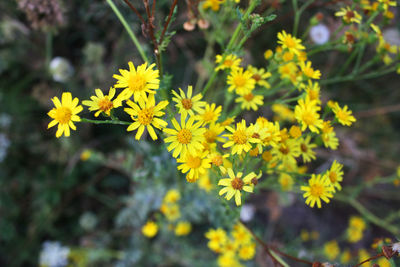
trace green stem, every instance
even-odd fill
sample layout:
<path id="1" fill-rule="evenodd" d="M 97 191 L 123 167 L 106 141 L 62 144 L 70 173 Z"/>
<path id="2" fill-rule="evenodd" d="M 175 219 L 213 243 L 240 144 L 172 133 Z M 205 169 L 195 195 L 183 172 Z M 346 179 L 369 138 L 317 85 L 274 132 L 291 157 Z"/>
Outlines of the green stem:
<path id="1" fill-rule="evenodd" d="M 106 0 L 107 2 L 114 12 L 123 25 L 125 29 L 129 35 L 136 47 L 143 60 L 143 61 L 148 62 L 148 59 L 143 49 L 140 44 L 135 35 L 129 26 L 127 22 L 118 9 L 112 0 Z"/>
<path id="2" fill-rule="evenodd" d="M 353 80 L 359 80 L 376 78 L 395 71 L 396 70 L 396 66 L 380 71 L 376 71 L 372 72 L 362 75 L 355 75 L 353 74 L 341 77 L 332 78 L 332 79 L 321 80 L 320 83 L 321 84 L 331 84 L 336 83 L 345 82 Z"/>
<path id="3" fill-rule="evenodd" d="M 359 73 L 359 70 L 363 56 L 365 51 L 366 45 L 365 41 L 361 46 L 358 52 L 358 55 L 356 61 L 355 66 L 352 72 L 355 75 Z"/>
<path id="4" fill-rule="evenodd" d="M 46 59 L 45 57 L 46 63 L 46 68 L 49 68 L 49 66 L 52 56 L 52 35 L 51 31 L 48 31 L 46 34 L 46 45 L 45 49 L 46 55 L 45 53 Z"/>
<path id="5" fill-rule="evenodd" d="M 129 122 L 128 122 L 116 120 L 95 120 L 83 118 L 81 118 L 80 122 L 85 123 L 102 124 L 108 124 L 125 125 L 129 125 L 133 123 Z"/>
<path id="6" fill-rule="evenodd" d="M 233 44 L 235 43 L 237 38 L 239 35 L 242 26 L 242 22 L 240 21 L 236 27 L 236 28 L 224 52 L 222 57 L 221 62 L 223 62 L 225 58 L 232 48 Z M 217 75 L 217 72 L 214 67 L 213 72 L 202 92 L 203 96 L 204 96 L 213 83 Z M 252 0 L 248 8 L 242 18 L 243 21 L 245 21 L 256 6 L 258 2 L 259 1 L 253 0 Z"/>
<path id="7" fill-rule="evenodd" d="M 349 204 L 354 208 L 370 222 L 386 230 L 395 235 L 399 235 L 400 233 L 400 229 L 395 226 L 388 223 L 384 220 L 375 215 L 363 206 L 358 200 L 346 197 L 346 196 L 340 194 L 336 194 L 335 198 L 343 202 L 345 202 Z"/>

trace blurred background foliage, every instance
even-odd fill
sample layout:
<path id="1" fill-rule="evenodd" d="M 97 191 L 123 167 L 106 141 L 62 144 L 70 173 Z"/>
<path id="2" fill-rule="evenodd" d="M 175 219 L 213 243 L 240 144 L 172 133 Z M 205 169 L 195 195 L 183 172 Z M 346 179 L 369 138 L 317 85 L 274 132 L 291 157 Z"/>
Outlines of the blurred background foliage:
<path id="1" fill-rule="evenodd" d="M 108 266 L 112 263 L 120 266 L 215 266 L 215 255 L 207 249 L 204 234 L 208 228 L 226 224 L 223 220 L 230 220 L 218 198 L 212 198 L 194 184 L 185 187 L 181 209 L 182 218 L 192 222 L 194 230 L 190 237 L 177 238 L 167 230 L 154 242 L 141 235 L 141 227 L 149 217 L 161 216 L 155 213 L 168 189 L 180 187 L 173 160 L 161 146 L 152 146 L 142 140 L 139 144 L 123 127 L 80 124 L 70 138 L 55 139 L 53 131 L 46 130 L 49 119 L 47 113 L 51 106 L 50 98 L 68 90 L 81 99 L 87 99 L 95 88 L 107 89 L 115 83 L 111 76 L 130 61 L 141 62 L 139 54 L 115 15 L 105 1 L 72 0 L 56 2 L 57 7 L 52 9 L 52 21 L 39 21 L 35 24 L 18 4 L 24 1 L 0 0 L 0 234 L 0 266 L 36 266 L 43 241 L 56 240 L 73 248 L 72 258 L 78 266 Z M 378 176 L 392 175 L 399 163 L 400 149 L 400 80 L 395 73 L 377 79 L 324 85 L 325 96 L 350 106 L 358 120 L 354 127 L 337 131 L 342 144 L 337 151 L 325 154 L 321 151 L 321 159 L 340 158 L 346 167 L 344 186 L 362 183 Z M 354 209 L 336 200 L 322 210 L 310 209 L 290 194 L 265 191 L 250 200 L 257 210 L 252 226 L 266 232 L 264 238 L 299 248 L 299 234 L 302 229 L 319 231 L 321 240 L 333 239 L 345 231 L 349 216 L 355 213 Z M 194 31 L 185 31 L 182 26 L 190 16 L 187 4 L 179 1 L 177 16 L 171 27 L 177 32 L 164 53 L 164 71 L 173 77 L 168 86 L 172 88 L 185 87 L 207 77 L 214 55 L 222 49 L 218 44 L 228 38 L 230 25 L 219 25 L 217 14 L 206 15 L 214 33 L 204 32 L 197 27 Z M 267 49 L 275 49 L 277 31 L 292 28 L 292 6 L 284 1 L 264 1 L 260 9 L 266 9 L 273 3 L 277 4 L 277 19 L 261 27 L 246 44 L 243 56 L 248 64 L 261 65 L 263 58 L 258 56 Z M 382 212 L 400 204 L 398 188 L 381 186 L 367 189 L 361 197 L 372 211 Z M 326 79 L 346 58 L 347 53 L 335 51 L 311 58 Z M 305 10 L 300 32 L 304 31 L 310 18 L 318 12 L 323 12 L 329 27 L 334 27 L 333 13 L 337 10 L 323 0 Z M 150 43 L 141 33 L 140 20 L 120 1 L 116 1 L 119 8 L 151 56 Z M 373 238 L 389 235 L 382 229 L 370 226 L 360 247 L 368 247 Z M 159 0 L 157 4 L 157 23 L 162 23 L 169 10 L 169 0 Z M 208 51 L 206 40 L 216 40 L 211 46 L 211 55 L 203 59 L 204 53 Z M 50 71 L 49 64 L 56 57 L 61 57 L 55 70 Z M 398 18 L 390 27 L 400 29 L 400 22 Z M 319 241 L 312 241 L 303 247 L 317 246 Z M 216 89 L 209 99 L 221 96 Z M 271 115 L 271 110 L 261 111 L 266 117 Z M 299 253 L 287 246 L 288 252 Z M 324 164 L 322 160 L 314 164 Z"/>

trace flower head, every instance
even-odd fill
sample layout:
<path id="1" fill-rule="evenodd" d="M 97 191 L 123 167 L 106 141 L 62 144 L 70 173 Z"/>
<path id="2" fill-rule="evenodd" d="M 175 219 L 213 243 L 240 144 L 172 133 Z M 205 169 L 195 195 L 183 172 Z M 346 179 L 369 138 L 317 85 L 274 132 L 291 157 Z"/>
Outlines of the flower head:
<path id="1" fill-rule="evenodd" d="M 101 112 L 103 112 L 108 116 L 110 116 L 111 109 L 121 106 L 121 102 L 118 98 L 113 100 L 112 99 L 115 95 L 115 88 L 111 87 L 108 95 L 104 95 L 102 91 L 100 89 L 96 89 L 95 91 L 96 95 L 94 96 L 90 96 L 91 100 L 84 100 L 81 104 L 88 106 L 90 111 L 96 111 L 95 116 L 96 117 L 98 117 Z"/>
<path id="2" fill-rule="evenodd" d="M 200 176 L 205 174 L 207 169 L 211 168 L 211 161 L 207 156 L 208 152 L 199 152 L 194 154 L 190 153 L 185 153 L 187 154 L 183 157 L 182 157 L 177 161 L 182 164 L 178 166 L 178 170 L 181 170 L 182 173 L 188 173 L 187 175 L 187 179 L 189 182 L 193 182 L 197 181 L 200 177 Z"/>
<path id="3" fill-rule="evenodd" d="M 113 76 L 117 81 L 116 88 L 123 88 L 123 90 L 118 98 L 121 100 L 125 100 L 130 98 L 133 95 L 135 103 L 141 98 L 147 99 L 147 94 L 155 94 L 155 90 L 159 88 L 159 70 L 153 70 L 155 65 L 154 63 L 147 67 L 147 62 L 141 65 L 136 68 L 132 62 L 128 62 L 129 70 L 121 69 L 119 71 L 121 75 L 114 74 Z"/>
<path id="4" fill-rule="evenodd" d="M 232 147 L 232 154 L 242 154 L 242 152 L 247 152 L 252 148 L 251 143 L 255 143 L 259 142 L 257 139 L 252 137 L 251 128 L 250 128 L 246 126 L 246 122 L 247 121 L 243 120 L 242 121 L 236 124 L 236 129 L 233 128 L 229 126 L 225 128 L 232 133 L 224 135 L 225 136 L 229 138 L 229 139 L 223 146 L 224 148 L 231 147 Z"/>
<path id="5" fill-rule="evenodd" d="M 180 154 L 183 158 L 187 152 L 194 154 L 203 149 L 202 141 L 203 143 L 204 139 L 203 133 L 207 130 L 201 127 L 202 122 L 195 122 L 195 117 L 189 117 L 188 121 L 182 120 L 180 125 L 174 117 L 171 121 L 174 128 L 165 128 L 164 132 L 170 135 L 163 140 L 167 143 L 171 143 L 167 148 L 168 151 L 174 150 L 173 155 L 176 159 Z"/>
<path id="6" fill-rule="evenodd" d="M 232 70 L 238 68 L 241 62 L 241 58 L 239 58 L 235 55 L 233 54 L 229 54 L 228 56 L 227 54 L 223 60 L 223 55 L 216 55 L 216 63 L 219 64 L 216 68 L 216 71 L 221 70 L 227 69 Z"/>
<path id="7" fill-rule="evenodd" d="M 305 49 L 305 47 L 301 44 L 301 40 L 294 37 L 290 34 L 287 34 L 283 29 L 283 31 L 278 33 L 278 43 L 282 45 L 282 48 L 287 49 L 291 52 L 295 53 L 296 55 L 299 54 L 300 51 Z"/>
<path id="8" fill-rule="evenodd" d="M 237 68 L 232 70 L 227 79 L 227 84 L 229 85 L 228 90 L 230 92 L 234 90 L 239 95 L 245 95 L 249 93 L 254 89 L 256 81 L 252 78 L 253 74 L 248 70 L 244 71 L 243 68 Z"/>
<path id="9" fill-rule="evenodd" d="M 340 124 L 347 126 L 351 126 L 352 123 L 356 121 L 355 117 L 352 115 L 352 111 L 347 109 L 349 108 L 347 106 L 346 104 L 343 108 L 340 107 L 338 103 L 336 103 L 332 110 L 333 110 L 334 113 Z"/>
<path id="10" fill-rule="evenodd" d="M 127 131 L 132 131 L 138 129 L 135 137 L 136 141 L 140 139 L 146 127 L 150 135 L 153 140 L 157 140 L 158 138 L 155 132 L 153 127 L 161 129 L 167 126 L 168 124 L 167 122 L 159 118 L 165 114 L 162 110 L 168 105 L 168 101 L 162 101 L 156 105 L 154 96 L 151 96 L 145 100 L 144 98 L 139 98 L 138 105 L 130 100 L 127 101 L 127 103 L 130 108 L 125 108 L 124 111 L 129 114 L 134 121 L 127 129 Z"/>
<path id="11" fill-rule="evenodd" d="M 218 185 L 225 186 L 219 191 L 219 195 L 226 194 L 225 199 L 230 200 L 235 195 L 235 202 L 237 206 L 241 206 L 241 191 L 244 191 L 252 193 L 254 185 L 251 183 L 252 179 L 256 177 L 256 173 L 252 172 L 243 178 L 242 179 L 243 173 L 239 172 L 235 175 L 232 169 L 228 167 L 227 171 L 230 178 L 219 179 Z"/>
<path id="12" fill-rule="evenodd" d="M 317 208 L 321 208 L 321 198 L 324 202 L 328 203 L 331 201 L 328 199 L 333 197 L 333 194 L 332 194 L 334 190 L 330 182 L 327 178 L 326 176 L 321 176 L 319 173 L 318 175 L 312 174 L 312 176 L 309 180 L 308 182 L 308 186 L 301 186 L 300 190 L 304 191 L 303 197 L 307 200 L 304 202 L 312 208 L 317 204 Z"/>
<path id="13" fill-rule="evenodd" d="M 187 94 L 185 96 L 185 94 L 181 88 L 179 88 L 180 94 L 176 93 L 178 92 L 172 91 L 172 92 L 174 96 L 172 99 L 176 104 L 175 106 L 177 107 L 179 112 L 182 116 L 184 119 L 188 115 L 193 116 L 196 114 L 194 113 L 199 113 L 203 112 L 204 107 L 207 103 L 203 101 L 199 101 L 203 98 L 201 93 L 194 96 L 192 96 L 192 86 L 188 86 Z"/>
<path id="14" fill-rule="evenodd" d="M 148 221 L 142 228 L 142 232 L 146 237 L 151 238 L 155 236 L 157 234 L 158 230 L 158 226 L 155 222 L 151 221 Z"/>
<path id="15" fill-rule="evenodd" d="M 59 138 L 63 133 L 66 137 L 70 136 L 70 127 L 72 130 L 76 130 L 76 127 L 73 122 L 76 121 L 80 121 L 80 117 L 77 114 L 83 110 L 83 107 L 80 105 L 78 105 L 80 99 L 76 98 L 72 99 L 72 96 L 70 92 L 64 92 L 61 97 L 61 101 L 56 97 L 52 98 L 52 102 L 54 103 L 55 107 L 47 113 L 53 119 L 48 125 L 48 129 L 58 124 L 58 128 L 56 133 L 56 137 Z"/>
<path id="16" fill-rule="evenodd" d="M 295 117 L 299 123 L 301 123 L 302 127 L 301 131 L 305 131 L 308 127 L 312 132 L 319 133 L 319 129 L 317 128 L 322 128 L 323 122 L 320 118 L 320 114 L 319 116 L 318 112 L 321 108 L 322 107 L 318 106 L 316 101 L 314 100 L 312 101 L 308 98 L 304 99 L 306 100 L 301 99 L 298 101 L 298 105 L 296 105 L 295 110 Z"/>
<path id="17" fill-rule="evenodd" d="M 257 111 L 259 106 L 262 106 L 264 102 L 263 103 L 263 98 L 265 98 L 261 95 L 254 95 L 251 91 L 250 93 L 242 96 L 240 96 L 237 98 L 235 100 L 236 103 L 241 103 L 241 108 L 246 110 L 250 110 L 251 109 L 255 111 Z"/>
<path id="18" fill-rule="evenodd" d="M 353 10 L 348 6 L 345 8 L 341 8 L 341 10 L 335 13 L 335 16 L 340 17 L 342 17 L 345 24 L 357 23 L 360 24 L 361 22 L 362 17 L 354 10 Z"/>

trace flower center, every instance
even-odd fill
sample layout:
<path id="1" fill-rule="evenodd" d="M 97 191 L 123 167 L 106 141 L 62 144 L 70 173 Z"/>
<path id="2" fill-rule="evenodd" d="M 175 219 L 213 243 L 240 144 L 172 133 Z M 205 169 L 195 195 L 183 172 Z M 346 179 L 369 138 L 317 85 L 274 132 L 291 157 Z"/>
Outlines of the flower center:
<path id="1" fill-rule="evenodd" d="M 146 108 L 138 112 L 138 121 L 143 125 L 148 125 L 152 122 L 153 118 L 153 109 L 151 108 Z"/>
<path id="2" fill-rule="evenodd" d="M 200 157 L 194 157 L 190 155 L 187 157 L 187 161 L 186 164 L 190 167 L 188 168 L 195 169 L 196 169 L 200 167 L 201 165 L 201 161 Z"/>
<path id="3" fill-rule="evenodd" d="M 302 120 L 308 125 L 310 125 L 314 124 L 315 120 L 314 114 L 313 113 L 309 111 L 305 111 L 302 116 Z"/>
<path id="4" fill-rule="evenodd" d="M 214 143 L 216 139 L 217 136 L 215 132 L 211 130 L 207 130 L 204 134 L 205 140 L 206 138 L 207 143 Z"/>
<path id="5" fill-rule="evenodd" d="M 296 44 L 295 40 L 293 38 L 289 37 L 287 37 L 285 41 L 285 45 L 289 48 L 295 48 Z"/>
<path id="6" fill-rule="evenodd" d="M 227 59 L 223 61 L 225 62 L 223 64 L 225 65 L 223 66 L 230 67 L 233 65 L 233 60 Z"/>
<path id="7" fill-rule="evenodd" d="M 303 152 L 306 153 L 308 150 L 307 146 L 305 144 L 301 144 L 300 147 Z"/>
<path id="8" fill-rule="evenodd" d="M 318 198 L 323 195 L 324 189 L 323 185 L 315 184 L 310 187 L 310 193 L 313 197 L 317 197 Z"/>
<path id="9" fill-rule="evenodd" d="M 231 181 L 232 188 L 238 190 L 242 190 L 244 183 L 240 178 L 236 177 Z"/>
<path id="10" fill-rule="evenodd" d="M 212 164 L 214 164 L 216 166 L 221 166 L 223 162 L 223 159 L 221 155 L 216 155 L 216 156 L 212 158 Z"/>
<path id="11" fill-rule="evenodd" d="M 254 97 L 255 96 L 251 93 L 247 94 L 242 97 L 247 101 L 250 102 Z"/>
<path id="12" fill-rule="evenodd" d="M 355 13 L 353 11 L 349 10 L 350 11 L 347 11 L 345 16 L 347 17 L 345 18 L 349 20 L 355 17 Z"/>
<path id="13" fill-rule="evenodd" d="M 233 135 L 233 140 L 235 144 L 245 144 L 247 141 L 247 137 L 246 133 L 242 130 L 236 130 L 234 134 Z"/>
<path id="14" fill-rule="evenodd" d="M 203 115 L 203 119 L 205 122 L 209 122 L 213 120 L 215 115 L 213 111 L 206 111 Z"/>
<path id="15" fill-rule="evenodd" d="M 129 89 L 132 91 L 136 92 L 141 91 L 145 88 L 146 84 L 146 80 L 144 76 L 140 74 L 136 74 L 131 76 L 128 82 Z"/>
<path id="16" fill-rule="evenodd" d="M 180 130 L 177 135 L 178 142 L 182 144 L 189 144 L 192 138 L 192 133 L 188 130 L 184 128 Z"/>
<path id="17" fill-rule="evenodd" d="M 337 116 L 339 119 L 344 121 L 347 120 L 348 117 L 346 113 L 345 113 L 341 110 L 339 110 L 336 115 L 337 115 Z"/>
<path id="18" fill-rule="evenodd" d="M 331 183 L 335 183 L 337 181 L 337 177 L 336 173 L 331 171 L 329 174 L 329 178 L 331 182 Z"/>
<path id="19" fill-rule="evenodd" d="M 260 137 L 261 136 L 257 133 L 253 133 L 252 138 L 254 138 L 259 139 Z"/>
<path id="20" fill-rule="evenodd" d="M 182 99 L 181 102 L 184 109 L 189 110 L 191 109 L 193 104 L 191 99 L 189 99 L 185 98 L 187 99 Z"/>
<path id="21" fill-rule="evenodd" d="M 284 146 L 281 146 L 279 150 L 282 154 L 286 155 L 289 154 L 290 151 L 288 147 Z"/>
<path id="22" fill-rule="evenodd" d="M 257 82 L 261 80 L 261 75 L 257 74 L 255 74 L 251 77 Z"/>
<path id="23" fill-rule="evenodd" d="M 246 80 L 242 75 L 238 75 L 234 77 L 234 83 L 237 87 L 241 87 L 245 85 L 246 84 Z"/>
<path id="24" fill-rule="evenodd" d="M 113 107 L 113 103 L 106 97 L 102 99 L 98 102 L 99 109 L 103 111 L 104 112 L 106 112 L 112 109 Z"/>
<path id="25" fill-rule="evenodd" d="M 56 109 L 55 118 L 53 118 L 61 124 L 65 124 L 68 123 L 71 119 L 72 113 L 70 109 L 66 107 L 61 107 Z"/>

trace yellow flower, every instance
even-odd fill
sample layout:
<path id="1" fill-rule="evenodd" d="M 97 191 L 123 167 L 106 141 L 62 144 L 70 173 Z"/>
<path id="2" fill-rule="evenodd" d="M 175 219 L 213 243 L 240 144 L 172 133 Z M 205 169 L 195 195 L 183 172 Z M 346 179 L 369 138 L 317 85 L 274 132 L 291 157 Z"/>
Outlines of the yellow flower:
<path id="1" fill-rule="evenodd" d="M 86 149 L 83 151 L 82 152 L 80 156 L 80 159 L 83 161 L 87 161 L 91 156 L 92 155 L 92 151 L 88 149 Z"/>
<path id="2" fill-rule="evenodd" d="M 270 59 L 273 55 L 273 51 L 270 49 L 266 50 L 264 53 L 264 57 L 266 60 Z"/>
<path id="3" fill-rule="evenodd" d="M 270 77 L 271 77 L 272 74 L 263 68 L 258 69 L 250 65 L 246 68 L 254 75 L 252 77 L 255 81 L 257 85 L 264 87 L 268 89 L 270 88 L 270 84 L 265 80 Z"/>
<path id="4" fill-rule="evenodd" d="M 295 125 L 291 126 L 291 127 L 289 131 L 290 136 L 295 139 L 300 137 L 302 135 L 302 131 L 301 131 L 300 127 L 299 127 Z"/>
<path id="5" fill-rule="evenodd" d="M 243 173 L 239 172 L 235 175 L 232 169 L 228 167 L 227 171 L 230 178 L 219 179 L 218 185 L 225 186 L 219 191 L 219 195 L 226 194 L 225 199 L 230 200 L 234 195 L 236 205 L 239 206 L 241 205 L 241 190 L 252 193 L 254 185 L 251 183 L 252 179 L 256 177 L 255 173 L 253 172 L 250 173 L 243 178 L 242 179 Z"/>
<path id="6" fill-rule="evenodd" d="M 183 236 L 188 235 L 191 231 L 192 227 L 190 223 L 191 222 L 182 221 L 177 223 L 175 230 L 175 235 L 179 236 Z"/>
<path id="7" fill-rule="evenodd" d="M 360 249 L 358 255 L 359 253 L 359 257 L 358 261 L 361 262 L 362 262 L 370 258 L 371 256 L 367 251 L 366 249 Z M 371 262 L 367 262 L 363 264 L 362 267 L 370 267 L 372 266 Z"/>
<path id="8" fill-rule="evenodd" d="M 146 237 L 150 238 L 154 237 L 157 233 L 158 231 L 158 227 L 156 223 L 152 221 L 148 221 L 142 228 L 142 232 Z"/>
<path id="9" fill-rule="evenodd" d="M 195 112 L 199 113 L 203 112 L 203 109 L 206 104 L 207 103 L 203 101 L 199 101 L 202 99 L 202 94 L 200 93 L 192 97 L 192 86 L 188 86 L 187 96 L 185 94 L 181 88 L 179 88 L 180 94 L 180 96 L 177 92 L 173 91 L 171 92 L 176 96 L 171 99 L 176 103 L 175 107 L 176 106 L 183 119 L 185 119 L 187 115 L 194 116 Z"/>
<path id="10" fill-rule="evenodd" d="M 291 122 L 295 120 L 294 112 L 283 104 L 273 104 L 271 108 L 273 112 L 277 114 L 278 116 L 279 117 L 275 120 L 284 120 L 291 121 Z"/>
<path id="11" fill-rule="evenodd" d="M 165 138 L 163 142 L 171 143 L 167 148 L 168 151 L 174 150 L 173 155 L 176 159 L 180 154 L 183 158 L 187 152 L 194 154 L 198 151 L 202 150 L 203 148 L 202 142 L 205 140 L 203 135 L 206 129 L 201 127 L 202 123 L 200 122 L 195 122 L 195 117 L 189 117 L 188 121 L 182 120 L 180 125 L 174 117 L 171 121 L 175 129 L 165 128 L 164 132 L 171 136 Z"/>
<path id="12" fill-rule="evenodd" d="M 215 102 L 214 104 L 213 102 L 211 105 L 207 103 L 204 110 L 200 112 L 198 116 L 197 117 L 199 121 L 200 119 L 203 123 L 208 124 L 217 121 L 221 113 L 222 109 L 222 107 L 220 106 L 216 106 Z"/>
<path id="13" fill-rule="evenodd" d="M 108 95 L 104 95 L 102 91 L 99 89 L 95 89 L 96 96 L 91 96 L 91 101 L 89 100 L 84 100 L 81 104 L 88 106 L 90 111 L 98 111 L 95 113 L 95 117 L 98 117 L 101 112 L 103 112 L 108 116 L 110 116 L 111 109 L 121 106 L 121 102 L 117 99 L 112 100 L 115 94 L 115 88 L 111 87 Z"/>
<path id="14" fill-rule="evenodd" d="M 224 253 L 218 257 L 217 262 L 219 267 L 241 267 L 243 266 L 236 257 L 236 253 L 232 251 L 229 251 Z"/>
<path id="15" fill-rule="evenodd" d="M 58 128 L 56 133 L 56 137 L 59 138 L 63 133 L 66 137 L 70 136 L 70 127 L 72 130 L 76 130 L 76 127 L 73 122 L 76 121 L 76 122 L 80 121 L 80 117 L 77 114 L 83 110 L 83 107 L 80 105 L 78 105 L 79 99 L 75 97 L 72 101 L 72 96 L 70 92 L 63 92 L 61 99 L 61 103 L 57 96 L 51 99 L 55 106 L 55 107 L 48 112 L 48 116 L 53 119 L 48 125 L 48 129 L 58 124 Z"/>
<path id="16" fill-rule="evenodd" d="M 182 173 L 186 173 L 189 172 L 186 177 L 189 182 L 194 182 L 199 179 L 200 175 L 204 175 L 207 169 L 211 168 L 211 166 L 210 159 L 206 157 L 208 153 L 206 150 L 205 152 L 192 154 L 193 153 L 185 153 L 187 154 L 179 159 L 178 158 L 178 163 L 183 163 L 177 167 Z"/>
<path id="17" fill-rule="evenodd" d="M 311 101 L 307 98 L 305 100 L 301 99 L 298 101 L 298 105 L 296 105 L 295 110 L 295 117 L 302 127 L 300 130 L 305 131 L 308 127 L 312 132 L 319 133 L 319 129 L 317 128 L 322 128 L 323 122 L 320 118 L 320 114 L 319 116 L 318 112 L 321 108 L 322 107 L 318 106 L 316 101 L 315 100 Z"/>
<path id="18" fill-rule="evenodd" d="M 139 105 L 129 100 L 128 99 L 127 104 L 132 108 L 124 108 L 124 111 L 129 114 L 134 122 L 128 126 L 127 131 L 132 131 L 138 129 L 135 137 L 136 141 L 140 139 L 145 129 L 146 128 L 150 135 L 153 140 L 157 140 L 158 138 L 154 130 L 153 126 L 158 129 L 161 129 L 167 126 L 169 124 L 167 122 L 159 118 L 165 114 L 162 110 L 168 105 L 168 101 L 162 101 L 156 105 L 154 96 L 149 96 L 147 99 L 139 98 L 138 103 Z"/>
<path id="19" fill-rule="evenodd" d="M 282 45 L 282 48 L 287 49 L 297 55 L 301 52 L 300 51 L 305 49 L 305 47 L 301 44 L 301 40 L 294 37 L 290 34 L 287 34 L 283 29 L 283 31 L 278 33 L 278 43 Z"/>
<path id="20" fill-rule="evenodd" d="M 283 173 L 281 173 L 278 181 L 280 185 L 282 190 L 284 191 L 288 191 L 292 190 L 294 182 L 293 178 L 289 174 Z"/>
<path id="21" fill-rule="evenodd" d="M 234 54 L 230 54 L 226 56 L 225 56 L 224 60 L 222 63 L 223 56 L 221 55 L 216 55 L 216 60 L 215 62 L 220 65 L 218 65 L 215 70 L 217 71 L 220 70 L 228 69 L 232 70 L 238 68 L 241 62 L 241 58 L 239 58 L 235 55 Z"/>
<path id="22" fill-rule="evenodd" d="M 273 147 L 271 151 L 272 155 L 273 155 L 275 160 L 280 160 L 284 163 L 286 163 L 291 164 L 296 162 L 295 158 L 300 156 L 300 148 L 299 143 L 297 140 L 293 139 L 289 139 L 284 142 L 282 142 L 277 146 Z"/>
<path id="23" fill-rule="evenodd" d="M 347 248 L 342 254 L 340 258 L 340 262 L 343 264 L 348 264 L 350 262 L 352 257 L 350 252 Z"/>
<path id="24" fill-rule="evenodd" d="M 312 208 L 314 207 L 316 202 L 318 208 L 321 208 L 321 198 L 324 202 L 328 203 L 331 201 L 328 199 L 333 197 L 333 190 L 334 190 L 329 180 L 324 176 L 312 174 L 312 176 L 309 180 L 308 182 L 308 186 L 301 186 L 301 190 L 305 192 L 303 196 L 307 200 L 304 202 Z"/>
<path id="25" fill-rule="evenodd" d="M 376 263 L 381 267 L 390 267 L 392 266 L 390 262 L 385 258 L 382 258 L 382 257 L 378 259 Z"/>
<path id="26" fill-rule="evenodd" d="M 231 147 L 232 147 L 232 154 L 236 154 L 241 155 L 243 151 L 244 152 L 248 152 L 251 148 L 251 143 L 257 143 L 258 141 L 257 139 L 252 137 L 251 129 L 247 127 L 246 128 L 246 124 L 245 120 L 242 120 L 242 121 L 236 124 L 236 129 L 231 128 L 233 127 L 227 126 L 226 129 L 232 133 L 230 134 L 223 135 L 225 136 L 229 138 L 229 139 L 223 146 L 224 148 Z"/>
<path id="27" fill-rule="evenodd" d="M 347 126 L 351 126 L 352 123 L 356 121 L 355 117 L 352 115 L 352 111 L 347 109 L 349 108 L 347 106 L 346 104 L 343 108 L 340 108 L 339 104 L 337 102 L 333 109 L 332 109 L 335 114 L 336 117 L 341 124 Z"/>
<path id="28" fill-rule="evenodd" d="M 251 109 L 255 111 L 259 110 L 258 109 L 258 106 L 262 106 L 264 102 L 263 103 L 263 98 L 265 98 L 261 95 L 254 95 L 254 94 L 250 92 L 250 93 L 239 97 L 234 101 L 237 103 L 241 103 L 241 108 L 246 110 L 250 110 Z"/>
<path id="29" fill-rule="evenodd" d="M 320 97 L 320 87 L 318 83 L 317 82 L 313 82 L 310 80 L 309 79 L 308 84 L 305 89 L 307 96 L 310 100 L 311 101 L 315 100 L 318 103 L 316 104 L 321 104 Z"/>
<path id="30" fill-rule="evenodd" d="M 303 159 L 304 164 L 305 163 L 310 162 L 316 158 L 315 155 L 315 153 L 312 149 L 316 148 L 318 146 L 315 144 L 310 144 L 310 142 L 311 136 L 309 135 L 304 139 L 305 138 L 300 138 L 299 141 L 300 149 L 300 153 Z"/>
<path id="31" fill-rule="evenodd" d="M 225 129 L 225 127 L 218 123 L 212 122 L 212 123 L 208 125 L 208 127 L 204 133 L 204 136 L 206 143 L 210 144 L 208 145 L 214 144 L 217 142 L 215 141 L 223 142 L 225 139 L 220 136 L 219 136 Z"/>
<path id="32" fill-rule="evenodd" d="M 241 246 L 241 245 L 245 245 L 251 243 L 252 241 L 252 237 L 251 235 L 245 227 L 240 223 L 236 223 L 233 227 L 232 234 L 233 238 L 235 239 L 234 242 Z"/>
<path id="33" fill-rule="evenodd" d="M 362 17 L 354 10 L 353 10 L 348 6 L 345 8 L 341 8 L 341 10 L 335 13 L 335 16 L 339 17 L 343 17 L 343 21 L 347 24 L 353 23 L 354 22 L 360 24 L 361 22 Z"/>
<path id="34" fill-rule="evenodd" d="M 311 66 L 311 61 L 303 62 L 304 61 L 300 62 L 300 67 L 303 74 L 309 78 L 314 79 L 320 79 L 321 75 L 321 72 L 318 70 L 314 70 Z"/>
<path id="35" fill-rule="evenodd" d="M 340 249 L 338 245 L 337 241 L 333 240 L 324 244 L 324 253 L 330 261 L 331 261 L 335 260 L 340 253 Z"/>
<path id="36" fill-rule="evenodd" d="M 208 10 L 206 9 L 210 8 L 215 12 L 219 10 L 220 9 L 220 5 L 226 1 L 224 0 L 205 0 L 205 1 L 202 7 L 203 7 L 204 10 Z"/>
<path id="37" fill-rule="evenodd" d="M 166 203 L 173 203 L 171 204 L 178 202 L 180 198 L 180 194 L 178 190 L 174 189 L 172 189 L 168 191 L 164 197 L 163 202 Z"/>
<path id="38" fill-rule="evenodd" d="M 321 136 L 322 139 L 325 147 L 329 148 L 333 150 L 336 150 L 339 144 L 338 138 L 336 137 L 336 133 L 333 131 L 325 133 L 324 132 Z"/>
<path id="39" fill-rule="evenodd" d="M 255 86 L 256 81 L 252 78 L 253 74 L 249 71 L 248 70 L 244 71 L 243 68 L 235 68 L 237 69 L 233 69 L 227 78 L 227 84 L 229 85 L 228 90 L 230 92 L 234 91 L 239 95 L 245 95 L 251 93 Z"/>
<path id="40" fill-rule="evenodd" d="M 118 97 L 120 100 L 124 100 L 129 99 L 133 94 L 134 100 L 136 102 L 141 98 L 147 99 L 146 93 L 151 94 L 155 94 L 155 90 L 159 88 L 159 70 L 153 70 L 155 65 L 154 63 L 147 67 L 147 62 L 139 66 L 135 70 L 135 67 L 132 62 L 128 62 L 129 70 L 121 69 L 119 71 L 121 75 L 114 74 L 113 78 L 117 79 L 117 84 L 114 86 L 117 88 L 125 88 Z"/>
<path id="41" fill-rule="evenodd" d="M 251 244 L 243 246 L 239 249 L 239 258 L 245 260 L 249 260 L 254 258 L 256 250 L 256 244 L 254 243 Z"/>
<path id="42" fill-rule="evenodd" d="M 222 249 L 226 244 L 228 240 L 227 234 L 226 233 L 223 229 L 219 228 L 217 229 L 210 229 L 206 234 L 205 232 L 205 237 L 210 240 L 209 241 L 208 244 L 207 244 L 210 249 L 215 252 L 220 253 Z"/>
<path id="43" fill-rule="evenodd" d="M 179 205 L 175 204 L 162 204 L 160 208 L 160 210 L 166 217 L 168 221 L 176 221 L 181 216 L 180 213 Z"/>
<path id="44" fill-rule="evenodd" d="M 212 190 L 214 186 L 212 182 L 211 181 L 209 174 L 209 170 L 207 169 L 205 173 L 206 174 L 200 175 L 200 177 L 197 183 L 198 187 L 208 192 Z"/>
<path id="45" fill-rule="evenodd" d="M 361 217 L 357 216 L 352 216 L 349 221 L 349 227 L 356 228 L 362 231 L 366 229 L 366 224 L 364 220 Z"/>
<path id="46" fill-rule="evenodd" d="M 343 170 L 342 172 L 343 165 L 334 160 L 331 167 L 325 174 L 330 181 L 333 187 L 333 188 L 337 188 L 340 191 L 342 187 L 341 188 L 340 182 L 342 182 L 343 178 Z M 336 191 L 335 189 L 334 192 Z"/>
<path id="47" fill-rule="evenodd" d="M 388 0 L 378 0 L 378 2 L 383 4 L 383 7 L 386 11 L 389 7 L 390 6 L 397 6 L 397 5 L 396 1 Z"/>

